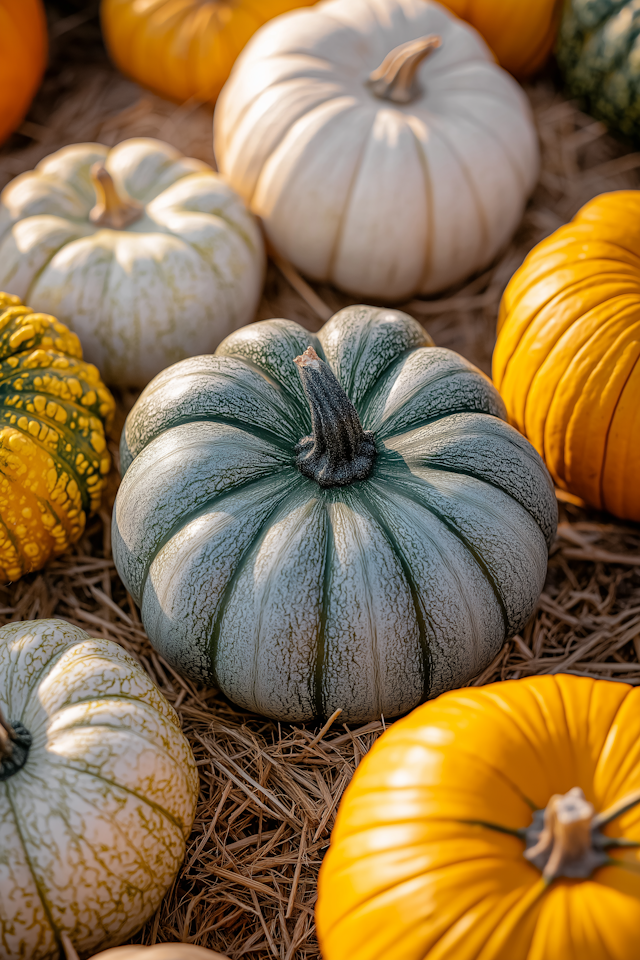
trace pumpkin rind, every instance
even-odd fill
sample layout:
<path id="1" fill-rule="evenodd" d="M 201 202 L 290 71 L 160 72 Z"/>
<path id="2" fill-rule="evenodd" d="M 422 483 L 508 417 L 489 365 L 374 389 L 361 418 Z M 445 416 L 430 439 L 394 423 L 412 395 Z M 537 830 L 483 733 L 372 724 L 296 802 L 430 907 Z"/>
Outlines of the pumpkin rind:
<path id="1" fill-rule="evenodd" d="M 640 139 L 640 71 L 637 53 L 638 11 L 634 0 L 565 0 L 556 53 L 569 93 L 584 100 L 588 111 L 625 135 L 637 141 Z"/>
<path id="2" fill-rule="evenodd" d="M 408 960 L 567 960 L 634 960 L 638 951 L 640 884 L 640 805 L 636 805 L 604 826 L 604 833 L 612 843 L 621 838 L 633 846 L 608 849 L 610 860 L 586 880 L 557 879 L 549 884 L 524 856 L 526 842 L 514 833 L 530 827 L 533 811 L 545 808 L 554 794 L 565 794 L 578 785 L 600 813 L 640 791 L 640 690 L 623 683 L 560 675 L 552 677 L 535 677 L 446 693 L 395 724 L 380 738 L 360 764 L 341 802 L 329 849 L 320 871 L 316 924 L 324 960 L 373 960 L 385 956 Z"/>
<path id="3" fill-rule="evenodd" d="M 95 367 L 84 362 L 78 338 L 52 316 L 35 312 L 15 297 L 0 292 L 0 498 L 0 578 L 11 581 L 44 565 L 50 558 L 61 554 L 83 534 L 87 514 L 98 510 L 110 460 L 104 433 L 114 415 L 115 403 Z"/>
<path id="4" fill-rule="evenodd" d="M 360 296 L 392 301 L 443 290 L 491 262 L 519 223 L 525 202 L 538 176 L 538 146 L 528 103 L 518 85 L 498 67 L 480 35 L 431 0 L 332 0 L 288 14 L 264 26 L 241 54 L 218 102 L 214 118 L 214 144 L 219 168 L 262 222 L 272 247 L 304 273 Z M 432 34 L 443 41 L 420 66 L 416 79 L 418 94 L 411 102 L 395 103 L 374 94 L 370 76 L 392 50 Z"/>
<path id="5" fill-rule="evenodd" d="M 9 624 L 0 630 L 0 707 L 8 720 L 21 720 L 34 739 L 25 765 L 19 772 L 0 783 L 0 830 L 3 840 L 0 856 L 0 947 L 6 960 L 59 960 L 59 932 L 65 932 L 81 952 L 116 944 L 130 937 L 155 910 L 180 865 L 194 815 L 198 784 L 195 761 L 173 710 L 137 663 L 117 643 L 93 638 L 63 620 L 44 620 Z"/>
<path id="6" fill-rule="evenodd" d="M 637 406 L 640 395 L 640 324 L 637 317 L 640 300 L 640 191 L 621 191 L 601 195 L 590 202 L 569 222 L 533 249 L 508 285 L 501 304 L 493 366 L 494 380 L 504 399 L 510 420 L 540 452 L 557 484 L 594 505 L 626 519 L 640 520 L 640 493 L 637 482 L 640 465 L 640 417 Z"/>
<path id="7" fill-rule="evenodd" d="M 442 0 L 443 5 L 477 29 L 495 54 L 500 65 L 520 79 L 532 75 L 542 67 L 550 54 L 557 32 L 562 7 L 564 0 L 529 0 L 525 3 L 515 3 L 511 0 Z"/>
<path id="8" fill-rule="evenodd" d="M 393 716 L 478 672 L 530 615 L 546 576 L 547 545 L 554 536 L 557 508 L 550 480 L 533 448 L 505 423 L 501 400 L 487 378 L 455 353 L 434 347 L 418 323 L 399 311 L 359 306 L 342 310 L 316 336 L 283 319 L 256 323 L 224 340 L 215 356 L 187 360 L 163 372 L 144 391 L 127 419 L 121 442 L 124 476 L 114 509 L 113 546 L 117 569 L 139 607 L 149 637 L 171 664 L 191 677 L 214 683 L 243 707 L 293 722 L 331 714 L 339 705 L 350 721 Z M 354 405 L 364 430 L 374 432 L 377 454 L 368 479 L 326 489 L 301 474 L 295 464 L 295 445 L 312 430 L 309 406 L 292 360 L 310 346 L 327 362 Z"/>
<path id="9" fill-rule="evenodd" d="M 313 4 L 314 0 L 188 0 L 177 4 L 171 0 L 154 0 L 150 3 L 136 4 L 128 0 L 102 0 L 100 10 L 102 29 L 110 55 L 120 70 L 137 82 L 166 98 L 182 103 L 188 100 L 214 103 L 239 53 L 256 30 L 268 20 L 295 8 Z"/>
<path id="10" fill-rule="evenodd" d="M 45 12 L 41 0 L 0 0 L 0 144 L 4 141 L 21 123 L 40 84 L 47 63 L 47 28 Z"/>
<path id="11" fill-rule="evenodd" d="M 167 144 L 148 138 L 134 138 L 109 149 L 101 144 L 78 144 L 65 147 L 41 161 L 34 170 L 16 177 L 0 196 L 0 287 L 27 300 L 37 309 L 53 313 L 79 335 L 87 358 L 98 366 L 107 381 L 126 386 L 143 386 L 160 370 L 182 358 L 211 350 L 232 330 L 252 320 L 262 289 L 265 262 L 264 246 L 258 226 L 235 193 L 206 163 L 185 157 Z M 121 229 L 106 228 L 90 220 L 97 194 L 90 175 L 95 164 L 105 165 L 119 191 L 142 206 L 142 216 Z"/>

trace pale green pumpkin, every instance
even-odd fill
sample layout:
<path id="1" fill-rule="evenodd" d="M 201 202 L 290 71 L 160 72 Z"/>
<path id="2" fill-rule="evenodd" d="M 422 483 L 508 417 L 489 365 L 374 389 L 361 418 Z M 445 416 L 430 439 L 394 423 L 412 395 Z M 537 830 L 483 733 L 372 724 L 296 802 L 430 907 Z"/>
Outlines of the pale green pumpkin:
<path id="1" fill-rule="evenodd" d="M 114 642 L 91 638 L 76 626 L 54 619 L 11 623 L 0 629 L 0 732 L 0 956 L 5 960 L 58 960 L 63 934 L 83 953 L 124 942 L 153 914 L 181 864 L 194 815 L 199 783 L 195 762 L 174 711 L 136 661 Z"/>
<path id="2" fill-rule="evenodd" d="M 113 550 L 118 572 L 139 606 L 150 640 L 175 668 L 200 681 L 215 683 L 236 703 L 279 719 L 298 721 L 329 715 L 339 707 L 349 722 L 396 715 L 480 672 L 532 613 L 545 578 L 548 546 L 555 532 L 558 511 L 550 478 L 535 449 L 504 421 L 504 404 L 488 378 L 453 351 L 436 348 L 417 322 L 399 311 L 364 306 L 344 308 L 315 336 L 289 320 L 269 320 L 246 327 L 224 340 L 215 354 L 175 364 L 149 384 L 127 418 L 121 448 L 124 475 L 113 513 Z"/>

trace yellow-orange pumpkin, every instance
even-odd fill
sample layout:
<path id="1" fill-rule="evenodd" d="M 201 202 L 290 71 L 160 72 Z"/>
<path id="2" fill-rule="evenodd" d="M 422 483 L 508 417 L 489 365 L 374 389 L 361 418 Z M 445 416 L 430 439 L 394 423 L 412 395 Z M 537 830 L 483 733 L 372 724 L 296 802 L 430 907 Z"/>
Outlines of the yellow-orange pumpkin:
<path id="1" fill-rule="evenodd" d="M 524 433 L 542 455 L 556 483 L 595 506 L 625 519 L 640 520 L 640 191 L 621 191 L 601 195 L 584 206 L 572 221 L 534 248 L 508 285 L 501 304 L 492 374 L 505 402 L 511 423 Z"/>
<path id="2" fill-rule="evenodd" d="M 444 5 L 479 31 L 492 49 L 501 65 L 517 77 L 523 78 L 532 74 L 542 67 L 551 51 L 557 33 L 563 0 L 440 0 Z"/>
<path id="3" fill-rule="evenodd" d="M 45 15 L 41 0 L 0 0 L 0 144 L 13 132 L 23 119 L 40 84 L 46 63 L 47 53 L 47 35 Z"/>
<path id="4" fill-rule="evenodd" d="M 446 693 L 391 726 L 360 765 L 344 797 L 320 876 L 317 923 L 323 960 L 637 960 L 640 940 L 640 690 L 626 684 L 565 675 L 530 678 Z"/>
<path id="5" fill-rule="evenodd" d="M 159 95 L 178 102 L 191 100 L 214 103 L 230 72 L 236 58 L 255 31 L 269 19 L 296 8 L 311 5 L 316 0 L 145 0 L 102 0 L 101 9 L 102 28 L 110 55 L 120 70 Z"/>

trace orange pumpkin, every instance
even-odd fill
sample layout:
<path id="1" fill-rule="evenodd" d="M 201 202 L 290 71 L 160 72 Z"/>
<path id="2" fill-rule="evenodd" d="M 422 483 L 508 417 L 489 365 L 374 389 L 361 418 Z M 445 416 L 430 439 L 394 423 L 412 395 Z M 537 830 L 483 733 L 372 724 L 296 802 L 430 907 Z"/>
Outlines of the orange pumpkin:
<path id="1" fill-rule="evenodd" d="M 505 402 L 511 423 L 526 435 L 544 459 L 556 483 L 596 507 L 607 510 L 623 518 L 640 521 L 640 281 L 640 191 L 621 191 L 600 195 L 583 207 L 572 222 L 562 227 L 532 250 L 507 287 L 501 304 L 492 374 Z"/>
<path id="2" fill-rule="evenodd" d="M 621 683 L 563 675 L 530 678 L 446 693 L 394 724 L 378 741 L 360 765 L 342 801 L 328 853 L 321 868 L 316 921 L 324 960 L 606 960 L 638 960 L 640 937 L 640 689 Z"/>
<path id="3" fill-rule="evenodd" d="M 140 3 L 129 0 L 101 0 L 101 17 L 103 33 L 111 57 L 122 72 L 159 95 L 178 102 L 191 100 L 214 103 L 231 70 L 235 60 L 254 32 L 268 20 L 295 8 L 312 5 L 316 0 L 146 0 Z"/>
<path id="4" fill-rule="evenodd" d="M 557 33 L 563 0 L 439 0 L 447 7 L 478 30 L 492 49 L 501 65 L 517 77 L 522 78 L 532 74 L 542 67 L 550 53 Z"/>
<path id="5" fill-rule="evenodd" d="M 0 0 L 0 144 L 21 124 L 41 81 L 47 58 L 47 32 L 45 15 L 41 0 Z"/>

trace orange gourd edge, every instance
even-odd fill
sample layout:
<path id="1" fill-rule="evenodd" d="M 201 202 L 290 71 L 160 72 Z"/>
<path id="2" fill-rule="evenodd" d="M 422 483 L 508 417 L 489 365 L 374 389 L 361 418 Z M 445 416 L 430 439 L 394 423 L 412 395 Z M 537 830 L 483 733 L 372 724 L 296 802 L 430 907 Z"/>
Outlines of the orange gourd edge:
<path id="1" fill-rule="evenodd" d="M 640 191 L 630 190 L 602 194 L 585 205 L 574 218 L 534 248 L 509 283 L 502 299 L 492 374 L 507 408 L 510 422 L 528 438 L 544 459 L 556 485 L 592 505 L 624 519 L 640 521 L 640 488 L 636 480 L 640 472 L 640 321 L 637 314 L 640 301 Z"/>

